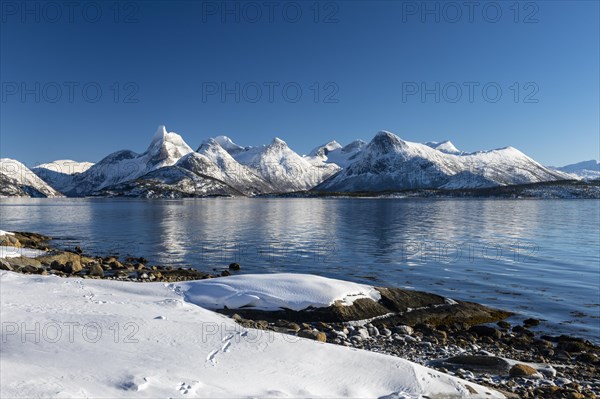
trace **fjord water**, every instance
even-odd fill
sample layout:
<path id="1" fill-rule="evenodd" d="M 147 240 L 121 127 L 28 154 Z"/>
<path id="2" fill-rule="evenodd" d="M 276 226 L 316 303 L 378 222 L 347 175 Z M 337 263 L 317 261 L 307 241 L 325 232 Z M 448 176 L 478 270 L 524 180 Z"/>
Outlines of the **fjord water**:
<path id="1" fill-rule="evenodd" d="M 106 199 L 0 199 L 0 229 L 39 232 L 59 239 L 54 243 L 67 249 L 79 245 L 88 253 L 102 255 L 110 253 L 146 257 L 151 265 L 190 266 L 204 271 L 223 270 L 230 262 L 240 262 L 243 273 L 295 272 L 310 273 L 382 286 L 398 286 L 428 291 L 453 298 L 474 301 L 517 312 L 517 318 L 534 317 L 545 320 L 540 328 L 551 333 L 568 333 L 600 342 L 600 200 L 532 200 L 387 198 L 371 199 L 216 198 L 180 200 Z"/>

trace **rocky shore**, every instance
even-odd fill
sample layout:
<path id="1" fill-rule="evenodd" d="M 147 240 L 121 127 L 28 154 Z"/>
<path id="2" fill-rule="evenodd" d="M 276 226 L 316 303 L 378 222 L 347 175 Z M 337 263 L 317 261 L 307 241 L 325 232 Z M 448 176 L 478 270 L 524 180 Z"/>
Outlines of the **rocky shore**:
<path id="1" fill-rule="evenodd" d="M 25 256 L 11 257 L 0 260 L 0 270 L 6 270 L 29 274 L 52 275 L 63 277 L 73 277 L 97 279 L 111 279 L 124 281 L 147 282 L 151 281 L 160 282 L 172 282 L 203 279 L 229 275 L 229 271 L 225 270 L 215 275 L 190 268 L 174 268 L 170 266 L 149 266 L 147 259 L 130 257 L 120 260 L 117 256 L 93 257 L 85 254 L 80 247 L 76 247 L 71 251 L 60 250 L 50 247 L 48 242 L 51 238 L 40 234 L 23 232 L 15 232 L 9 235 L 0 236 L 0 246 L 8 246 L 18 248 L 27 248 L 45 251 L 44 255 L 33 258 Z M 229 269 L 234 270 L 239 269 L 239 265 L 232 264 Z"/>
<path id="2" fill-rule="evenodd" d="M 530 328 L 540 324 L 540 320 L 528 319 L 519 325 L 511 325 L 505 320 L 511 313 L 470 302 L 456 301 L 433 294 L 392 288 L 376 287 L 381 295 L 381 300 L 358 299 L 350 306 L 336 303 L 326 308 L 313 308 L 300 311 L 285 310 L 275 311 L 261 311 L 250 308 L 219 310 L 231 317 L 242 326 L 278 332 L 335 344 L 398 356 L 500 391 L 510 398 L 564 398 L 571 399 L 594 398 L 600 396 L 600 348 L 587 341 L 567 336 L 552 336 L 536 334 Z M 71 251 L 59 250 L 48 244 L 51 238 L 33 233 L 15 232 L 8 234 L 0 234 L 0 246 L 40 250 L 40 257 L 19 256 L 0 259 L 0 269 L 27 274 L 54 275 L 66 277 L 146 282 L 174 282 L 227 276 L 240 270 L 240 265 L 233 263 L 220 273 L 210 274 L 192 269 L 152 266 L 143 258 L 91 257 L 78 247 Z"/>

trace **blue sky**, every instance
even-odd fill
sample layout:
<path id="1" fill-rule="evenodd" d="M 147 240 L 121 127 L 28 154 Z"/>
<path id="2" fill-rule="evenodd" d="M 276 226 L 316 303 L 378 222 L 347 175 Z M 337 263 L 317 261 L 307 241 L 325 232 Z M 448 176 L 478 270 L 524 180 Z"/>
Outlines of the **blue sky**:
<path id="1" fill-rule="evenodd" d="M 358 137 L 368 141 L 378 130 L 387 129 L 410 141 L 451 140 L 462 150 L 471 151 L 513 145 L 544 164 L 559 165 L 600 157 L 599 96 L 599 5 L 598 1 L 480 2 L 471 10 L 462 2 L 394 2 L 390 1 L 298 2 L 228 2 L 198 1 L 178 1 L 102 2 L 83 2 L 71 8 L 61 2 L 50 3 L 31 1 L 25 3 L 1 0 L 0 73 L 2 88 L 0 103 L 0 156 L 19 159 L 30 166 L 55 159 L 98 160 L 111 152 L 125 148 L 143 152 L 160 123 L 181 134 L 194 149 L 209 136 L 226 134 L 242 145 L 265 144 L 278 135 L 300 154 L 333 138 L 344 144 Z"/>

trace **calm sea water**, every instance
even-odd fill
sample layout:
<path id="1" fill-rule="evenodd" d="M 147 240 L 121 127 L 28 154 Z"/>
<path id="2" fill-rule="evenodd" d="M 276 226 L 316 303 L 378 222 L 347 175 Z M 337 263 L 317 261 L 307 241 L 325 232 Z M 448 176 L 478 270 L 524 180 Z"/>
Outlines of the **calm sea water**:
<path id="1" fill-rule="evenodd" d="M 518 312 L 517 318 L 534 317 L 546 320 L 541 327 L 551 333 L 570 333 L 600 342 L 600 201 L 590 200 L 389 199 L 219 199 L 185 200 L 53 199 L 0 199 L 0 229 L 40 232 L 61 239 L 56 243 L 65 247 L 81 245 L 88 253 L 144 256 L 153 264 L 190 266 L 207 271 L 224 269 L 231 262 L 240 262 L 243 273 L 295 272 L 316 274 L 378 285 L 397 286 L 429 291 L 454 298 L 474 301 Z"/>

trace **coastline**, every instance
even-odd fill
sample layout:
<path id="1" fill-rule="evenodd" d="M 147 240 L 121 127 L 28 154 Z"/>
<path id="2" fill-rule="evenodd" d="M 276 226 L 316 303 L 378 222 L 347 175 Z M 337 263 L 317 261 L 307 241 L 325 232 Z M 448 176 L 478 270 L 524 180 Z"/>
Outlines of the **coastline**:
<path id="1" fill-rule="evenodd" d="M 512 326 L 503 320 L 511 314 L 470 303 L 463 303 L 426 293 L 388 288 L 376 288 L 384 294 L 377 304 L 357 301 L 350 307 L 333 306 L 305 311 L 256 311 L 246 308 L 221 309 L 216 311 L 226 314 L 243 327 L 271 331 L 404 358 L 454 376 L 504 392 L 508 397 L 533 398 L 596 398 L 600 393 L 600 381 L 598 377 L 600 348 L 587 341 L 573 337 L 540 335 L 529 330 L 540 321 L 528 318 L 523 325 Z M 90 257 L 78 246 L 71 252 L 54 249 L 48 242 L 52 238 L 32 233 L 15 233 L 5 236 L 2 245 L 18 245 L 14 247 L 44 251 L 44 255 L 38 258 L 20 257 L 0 259 L 1 269 L 24 273 L 88 279 L 109 279 L 117 281 L 158 282 L 168 283 L 218 278 L 227 284 L 227 277 L 240 270 L 240 265 L 232 264 L 218 276 L 183 268 L 172 268 L 145 265 L 145 258 Z M 527 365 L 529 374 L 515 375 L 514 364 Z"/>

